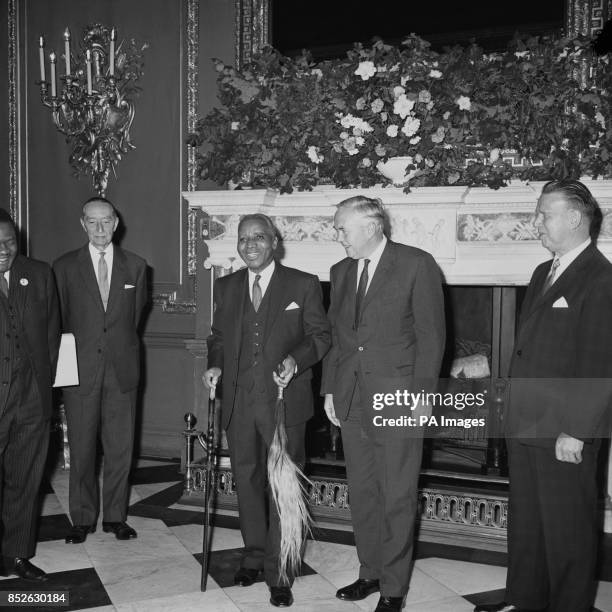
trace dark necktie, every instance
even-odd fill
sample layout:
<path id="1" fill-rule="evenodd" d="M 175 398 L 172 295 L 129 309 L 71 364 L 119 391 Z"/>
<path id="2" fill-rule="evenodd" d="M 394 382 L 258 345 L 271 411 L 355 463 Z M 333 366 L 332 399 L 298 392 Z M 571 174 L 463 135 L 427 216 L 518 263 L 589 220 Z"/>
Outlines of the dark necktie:
<path id="1" fill-rule="evenodd" d="M 252 301 L 254 309 L 257 313 L 262 301 L 262 293 L 261 288 L 259 282 L 261 275 L 257 274 L 254 280 L 252 290 Z"/>
<path id="2" fill-rule="evenodd" d="M 560 264 L 560 260 L 557 258 L 555 258 L 552 263 L 550 270 L 545 280 L 542 290 L 542 295 L 546 293 L 550 288 L 553 284 L 555 280 L 557 270 Z"/>
<path id="3" fill-rule="evenodd" d="M 363 268 L 360 276 L 356 295 L 355 318 L 355 329 L 358 328 L 361 316 L 361 310 L 364 297 L 365 297 L 369 278 L 368 271 L 369 259 L 365 259 Z"/>
<path id="4" fill-rule="evenodd" d="M 105 259 L 105 254 L 104 250 L 99 252 L 98 271 L 98 283 L 102 301 L 103 302 L 104 310 L 108 309 L 107 308 L 109 293 L 108 270 L 107 263 Z"/>
<path id="5" fill-rule="evenodd" d="M 9 289 L 7 281 L 5 276 L 4 273 L 0 273 L 0 290 L 7 299 L 8 297 Z"/>

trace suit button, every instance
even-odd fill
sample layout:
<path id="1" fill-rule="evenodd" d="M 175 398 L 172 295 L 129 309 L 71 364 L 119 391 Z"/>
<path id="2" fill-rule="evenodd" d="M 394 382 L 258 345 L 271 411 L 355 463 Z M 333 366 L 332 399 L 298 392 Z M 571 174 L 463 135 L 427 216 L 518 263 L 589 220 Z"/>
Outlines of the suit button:
<path id="1" fill-rule="evenodd" d="M 522 350 L 520 349 L 516 351 L 517 356 L 519 356 L 519 358 L 522 354 Z"/>
<path id="2" fill-rule="evenodd" d="M 102 353 L 102 350 L 100 348 L 96 351 L 99 353 Z"/>
<path id="3" fill-rule="evenodd" d="M 103 329 L 104 333 L 108 332 L 107 331 L 107 328 L 106 327 Z"/>
<path id="4" fill-rule="evenodd" d="M 363 346 L 359 346 L 358 349 L 358 351 L 362 352 L 363 350 L 364 352 L 364 348 Z"/>

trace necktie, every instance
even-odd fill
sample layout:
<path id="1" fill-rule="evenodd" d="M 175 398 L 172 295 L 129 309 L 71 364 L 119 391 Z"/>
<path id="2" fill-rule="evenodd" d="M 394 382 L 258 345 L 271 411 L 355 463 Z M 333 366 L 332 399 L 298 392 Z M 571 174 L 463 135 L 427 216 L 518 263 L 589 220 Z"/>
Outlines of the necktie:
<path id="1" fill-rule="evenodd" d="M 108 309 L 107 308 L 109 293 L 108 270 L 107 263 L 105 259 L 105 252 L 100 250 L 99 255 L 100 255 L 98 263 L 98 283 L 101 297 L 103 302 L 104 310 Z"/>
<path id="2" fill-rule="evenodd" d="M 5 276 L 4 273 L 0 273 L 0 290 L 7 299 L 8 297 L 9 289 L 7 281 Z"/>
<path id="3" fill-rule="evenodd" d="M 553 284 L 555 280 L 556 272 L 560 264 L 560 260 L 556 256 L 553 261 L 549 272 L 545 280 L 542 290 L 542 294 L 545 294 L 550 288 Z"/>
<path id="4" fill-rule="evenodd" d="M 369 259 L 365 259 L 363 268 L 360 277 L 359 281 L 356 295 L 355 318 L 355 329 L 358 328 L 361 316 L 361 309 L 362 305 L 366 292 L 369 278 L 368 271 Z"/>
<path id="5" fill-rule="evenodd" d="M 262 292 L 260 287 L 259 282 L 261 275 L 257 274 L 254 280 L 252 290 L 252 301 L 254 309 L 257 313 L 262 301 Z"/>

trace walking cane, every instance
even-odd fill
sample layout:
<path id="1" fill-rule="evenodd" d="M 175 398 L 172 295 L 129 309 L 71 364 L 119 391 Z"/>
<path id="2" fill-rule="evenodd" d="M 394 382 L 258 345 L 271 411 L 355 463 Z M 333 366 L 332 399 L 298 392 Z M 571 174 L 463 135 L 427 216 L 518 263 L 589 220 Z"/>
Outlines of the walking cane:
<path id="1" fill-rule="evenodd" d="M 311 520 L 306 499 L 306 484 L 312 484 L 291 458 L 287 450 L 287 438 L 285 426 L 285 412 L 286 408 L 283 394 L 284 388 L 279 385 L 275 411 L 276 424 L 274 436 L 269 450 L 267 466 L 270 491 L 279 517 L 281 537 L 279 560 L 279 575 L 281 584 L 288 583 L 289 574 L 295 575 L 300 568 L 302 548 L 308 534 L 311 530 Z M 282 364 L 278 369 L 282 371 Z"/>
<path id="2" fill-rule="evenodd" d="M 209 393 L 208 408 L 208 422 L 205 446 L 205 476 L 204 501 L 203 535 L 202 556 L 201 585 L 201 592 L 206 591 L 206 586 L 208 574 L 210 541 L 209 534 L 210 512 L 210 504 L 212 496 L 212 490 L 215 464 L 214 463 L 215 407 L 215 397 L 216 387 L 212 386 Z"/>

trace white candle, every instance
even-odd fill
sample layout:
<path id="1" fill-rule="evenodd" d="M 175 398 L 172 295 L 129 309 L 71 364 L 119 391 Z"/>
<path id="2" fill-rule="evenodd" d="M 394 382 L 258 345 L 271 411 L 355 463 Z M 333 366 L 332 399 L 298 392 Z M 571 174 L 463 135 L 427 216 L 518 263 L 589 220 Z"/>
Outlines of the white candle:
<path id="1" fill-rule="evenodd" d="M 70 32 L 68 26 L 65 30 L 64 35 L 65 58 L 66 72 L 66 76 L 70 76 L 71 71 L 70 58 Z"/>
<path id="2" fill-rule="evenodd" d="M 88 48 L 86 51 L 86 59 L 87 81 L 87 91 L 88 95 L 92 95 L 92 80 L 91 57 L 91 52 Z"/>
<path id="3" fill-rule="evenodd" d="M 41 80 L 43 83 L 46 79 L 45 69 L 44 46 L 44 37 L 40 35 L 39 40 L 39 52 L 40 72 Z"/>
<path id="4" fill-rule="evenodd" d="M 51 95 L 54 99 L 56 96 L 56 54 L 53 52 L 51 52 L 49 57 L 50 57 L 51 84 Z"/>
<path id="5" fill-rule="evenodd" d="M 110 76 L 114 76 L 115 52 L 116 29 L 113 27 L 111 31 L 110 42 L 110 49 L 109 72 Z"/>

